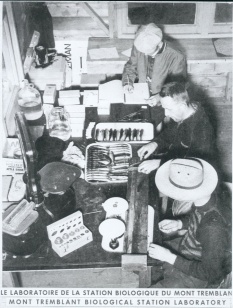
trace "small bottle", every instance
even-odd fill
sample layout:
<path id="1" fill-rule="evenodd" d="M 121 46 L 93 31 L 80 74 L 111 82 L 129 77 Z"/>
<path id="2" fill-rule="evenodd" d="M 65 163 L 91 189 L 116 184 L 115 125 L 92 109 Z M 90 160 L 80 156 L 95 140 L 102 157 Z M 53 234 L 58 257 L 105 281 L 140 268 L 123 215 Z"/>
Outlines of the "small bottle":
<path id="1" fill-rule="evenodd" d="M 48 122 L 49 134 L 52 137 L 56 137 L 61 139 L 65 141 L 69 139 L 71 135 L 71 130 L 69 116 L 68 112 L 62 107 L 54 107 L 51 111 L 48 118 Z"/>
<path id="2" fill-rule="evenodd" d="M 40 118 L 43 114 L 43 109 L 42 105 L 41 96 L 38 90 L 34 88 L 33 84 L 29 83 L 27 79 L 24 79 L 21 85 L 21 88 L 18 93 L 18 103 L 21 111 L 24 113 L 27 120 L 36 120 Z"/>

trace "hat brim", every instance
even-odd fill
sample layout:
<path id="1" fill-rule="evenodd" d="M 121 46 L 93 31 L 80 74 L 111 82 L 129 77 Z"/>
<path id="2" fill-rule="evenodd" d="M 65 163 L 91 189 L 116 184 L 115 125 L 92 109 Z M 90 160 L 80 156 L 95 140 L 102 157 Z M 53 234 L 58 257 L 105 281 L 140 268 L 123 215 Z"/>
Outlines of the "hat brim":
<path id="1" fill-rule="evenodd" d="M 170 164 L 172 160 L 170 160 L 162 165 L 157 171 L 155 177 L 155 182 L 157 187 L 160 192 L 169 197 L 176 200 L 181 201 L 194 201 L 208 196 L 212 194 L 216 187 L 218 182 L 218 178 L 217 173 L 211 165 L 202 159 L 198 159 L 202 162 L 204 171 L 204 178 L 202 183 L 199 187 L 191 189 L 178 188 L 171 183 L 169 179 L 169 174 Z"/>
<path id="2" fill-rule="evenodd" d="M 146 37 L 145 38 L 144 33 L 139 33 L 139 35 L 135 38 L 134 43 L 134 45 L 139 52 L 147 54 L 151 54 L 154 52 L 161 41 L 162 39 L 159 37 L 155 35 L 151 35 Z"/>

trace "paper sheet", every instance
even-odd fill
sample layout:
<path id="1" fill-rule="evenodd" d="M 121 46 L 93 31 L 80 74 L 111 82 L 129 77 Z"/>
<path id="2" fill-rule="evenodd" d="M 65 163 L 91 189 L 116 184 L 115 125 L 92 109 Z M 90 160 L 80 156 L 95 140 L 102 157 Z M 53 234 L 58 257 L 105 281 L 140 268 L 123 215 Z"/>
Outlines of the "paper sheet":
<path id="1" fill-rule="evenodd" d="M 123 103 L 124 101 L 124 95 L 123 91 L 122 84 L 121 80 L 113 80 L 103 84 L 99 85 L 99 101 L 100 105 L 106 104 L 113 103 Z"/>
<path id="2" fill-rule="evenodd" d="M 113 47 L 109 48 L 104 48 L 92 49 L 88 51 L 91 59 L 93 60 L 102 59 L 119 58 L 119 56 L 116 47 Z"/>
<path id="3" fill-rule="evenodd" d="M 145 104 L 145 99 L 148 99 L 150 95 L 149 92 L 149 88 L 147 83 L 135 83 L 134 85 L 134 89 L 133 93 L 125 92 L 122 86 L 122 81 L 120 80 L 113 80 L 103 84 L 99 85 L 99 106 L 104 105 L 111 103 L 116 103 L 137 104 Z"/>
<path id="4" fill-rule="evenodd" d="M 97 106 L 98 104 L 98 90 L 85 90 L 83 96 L 83 104 L 86 106 Z"/>
<path id="5" fill-rule="evenodd" d="M 122 54 L 128 57 L 132 56 L 131 55 L 132 48 L 131 48 L 129 49 L 128 49 L 124 51 L 121 52 Z"/>
<path id="6" fill-rule="evenodd" d="M 149 88 L 147 83 L 135 83 L 134 85 L 134 89 L 133 93 L 125 92 L 125 103 L 128 104 L 143 104 L 145 103 L 145 99 L 148 99 L 150 95 L 149 92 Z"/>

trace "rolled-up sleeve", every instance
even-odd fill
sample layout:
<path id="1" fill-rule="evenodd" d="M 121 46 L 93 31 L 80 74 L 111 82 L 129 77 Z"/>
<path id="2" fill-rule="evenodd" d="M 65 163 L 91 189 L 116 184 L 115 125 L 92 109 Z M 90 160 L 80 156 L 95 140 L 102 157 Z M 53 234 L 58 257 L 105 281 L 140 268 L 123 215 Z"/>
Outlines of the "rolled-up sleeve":
<path id="1" fill-rule="evenodd" d="M 122 77 L 122 84 L 123 86 L 129 83 L 133 85 L 134 82 L 136 78 L 138 73 L 137 70 L 137 51 L 135 47 L 134 46 L 132 47 L 131 56 L 127 63 L 125 64 Z"/>

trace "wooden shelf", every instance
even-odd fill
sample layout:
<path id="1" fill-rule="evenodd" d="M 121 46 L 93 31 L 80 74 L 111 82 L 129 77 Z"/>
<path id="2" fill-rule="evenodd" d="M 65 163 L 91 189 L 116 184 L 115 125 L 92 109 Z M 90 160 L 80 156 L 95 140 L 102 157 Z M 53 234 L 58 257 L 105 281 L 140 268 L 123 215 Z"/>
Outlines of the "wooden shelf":
<path id="1" fill-rule="evenodd" d="M 169 41 L 186 56 L 188 62 L 190 61 L 194 62 L 199 61 L 217 61 L 215 60 L 225 61 L 228 59 L 232 60 L 232 57 L 219 57 L 216 52 L 213 43 L 212 39 L 178 39 L 174 40 Z M 133 44 L 133 40 L 127 39 L 111 39 L 103 37 L 101 38 L 95 38 L 91 37 L 93 38 L 89 38 L 88 49 L 117 47 L 116 48 L 120 57 L 116 59 L 103 59 L 102 61 L 110 62 L 112 61 L 116 62 L 123 61 L 127 61 L 129 57 L 122 55 L 121 52 L 131 48 Z M 88 52 L 87 57 L 87 61 L 95 62 L 99 62 L 102 60 L 92 60 Z M 230 37 L 229 40 L 233 40 Z"/>

